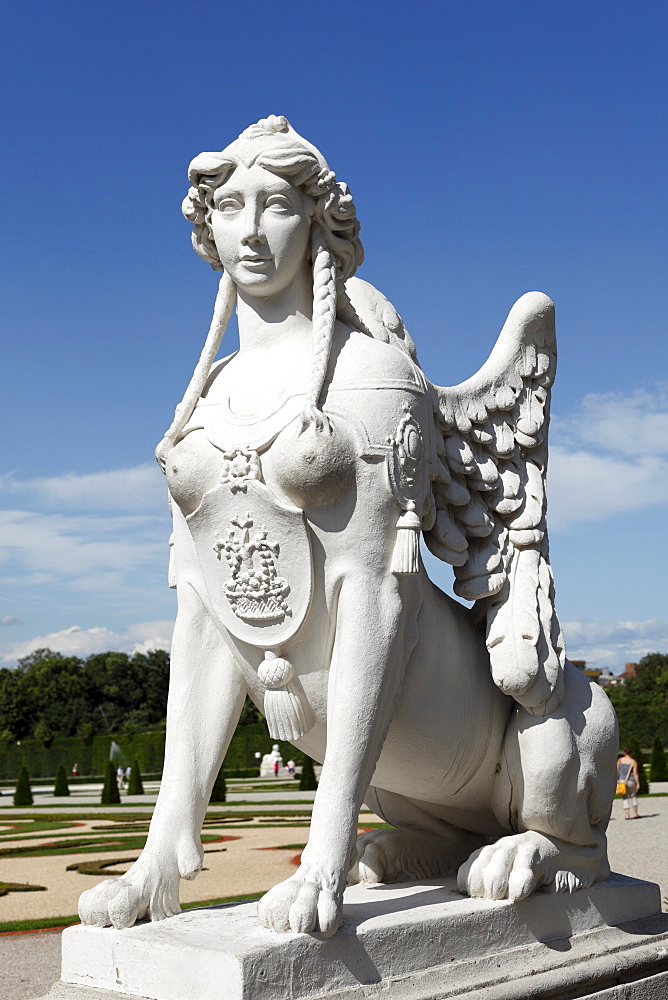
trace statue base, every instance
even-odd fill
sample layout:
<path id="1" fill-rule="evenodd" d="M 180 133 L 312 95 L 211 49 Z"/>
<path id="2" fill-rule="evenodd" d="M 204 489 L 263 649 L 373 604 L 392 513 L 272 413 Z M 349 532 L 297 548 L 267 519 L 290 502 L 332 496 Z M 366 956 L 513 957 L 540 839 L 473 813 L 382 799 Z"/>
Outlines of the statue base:
<path id="1" fill-rule="evenodd" d="M 570 895 L 539 892 L 520 904 L 473 900 L 458 894 L 454 879 L 436 879 L 398 885 L 352 886 L 345 891 L 345 924 L 336 936 L 326 941 L 316 934 L 277 934 L 259 927 L 254 901 L 192 910 L 160 923 L 145 923 L 125 931 L 78 926 L 64 930 L 62 980 L 48 995 L 48 1000 L 118 1000 L 119 995 L 160 1000 L 299 1000 L 326 996 L 340 1000 L 439 1000 L 465 996 L 470 1000 L 563 1000 L 596 996 L 597 1000 L 659 1000 L 668 996 L 668 915 L 661 915 L 660 889 L 656 885 L 614 874 L 608 881 Z"/>

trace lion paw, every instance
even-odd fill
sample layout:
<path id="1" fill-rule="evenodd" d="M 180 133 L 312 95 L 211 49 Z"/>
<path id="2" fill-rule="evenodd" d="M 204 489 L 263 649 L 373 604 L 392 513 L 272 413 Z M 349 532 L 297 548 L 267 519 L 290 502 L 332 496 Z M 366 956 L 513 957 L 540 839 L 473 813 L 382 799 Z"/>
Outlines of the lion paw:
<path id="1" fill-rule="evenodd" d="M 342 916 L 342 893 L 337 893 L 330 888 L 327 880 L 310 871 L 298 871 L 295 875 L 276 886 L 263 896 L 258 905 L 258 919 L 265 928 L 280 932 L 308 933 L 318 930 L 326 937 L 330 937 L 338 930 Z"/>
<path id="2" fill-rule="evenodd" d="M 516 902 L 524 899 L 542 885 L 557 891 L 572 891 L 590 885 L 597 877 L 606 877 L 605 853 L 600 846 L 590 847 L 567 844 L 533 831 L 520 834 L 506 837 L 473 853 L 458 871 L 458 888 L 472 897 L 494 900 L 507 899 Z"/>
<path id="3" fill-rule="evenodd" d="M 179 878 L 194 878 L 201 867 L 202 852 L 200 847 L 196 845 L 180 853 L 181 864 L 175 859 L 169 862 L 167 852 L 161 852 L 155 857 L 144 852 L 124 876 L 105 880 L 82 894 L 79 900 L 78 911 L 82 923 L 104 927 L 113 925 L 117 930 L 133 926 L 137 920 L 148 918 L 153 921 L 159 921 L 178 914 L 181 910 L 179 899 Z"/>

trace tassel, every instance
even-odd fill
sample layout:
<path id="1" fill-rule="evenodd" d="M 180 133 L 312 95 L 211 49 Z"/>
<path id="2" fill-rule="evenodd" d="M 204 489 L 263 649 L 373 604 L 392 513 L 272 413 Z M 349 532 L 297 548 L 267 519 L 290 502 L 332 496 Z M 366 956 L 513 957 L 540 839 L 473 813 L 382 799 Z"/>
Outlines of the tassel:
<path id="1" fill-rule="evenodd" d="M 264 711 L 270 735 L 273 739 L 279 739 L 293 742 L 299 739 L 312 729 L 316 722 L 315 714 L 299 687 L 295 677 L 293 665 L 287 660 L 270 651 L 265 651 L 265 661 L 258 668 L 258 676 L 266 689 L 264 699 Z"/>
<path id="2" fill-rule="evenodd" d="M 174 547 L 174 533 L 171 533 L 169 540 L 169 553 L 168 576 L 168 585 L 170 589 L 175 589 L 177 585 L 175 568 Z"/>
<path id="3" fill-rule="evenodd" d="M 396 574 L 415 574 L 419 572 L 419 538 L 421 526 L 421 521 L 414 510 L 408 510 L 401 514 L 397 522 L 397 531 L 392 560 L 391 571 Z"/>

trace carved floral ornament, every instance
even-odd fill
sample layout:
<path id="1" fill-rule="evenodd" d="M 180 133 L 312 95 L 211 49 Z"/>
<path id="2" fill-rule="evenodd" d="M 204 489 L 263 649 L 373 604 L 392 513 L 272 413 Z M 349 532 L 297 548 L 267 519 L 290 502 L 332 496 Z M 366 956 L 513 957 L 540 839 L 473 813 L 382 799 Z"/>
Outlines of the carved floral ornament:
<path id="1" fill-rule="evenodd" d="M 224 589 L 226 597 L 236 616 L 250 623 L 280 620 L 290 613 L 290 607 L 285 599 L 290 589 L 286 580 L 278 574 L 277 565 L 280 548 L 279 544 L 269 540 L 266 528 L 262 525 L 251 535 L 250 530 L 255 525 L 251 515 L 248 511 L 245 516 L 239 515 L 231 522 L 240 532 L 228 527 L 226 537 L 216 541 L 213 548 L 220 560 L 224 554 L 231 572 Z"/>
<path id="2" fill-rule="evenodd" d="M 233 493 L 240 491 L 245 492 L 249 481 L 260 478 L 260 464 L 258 455 L 256 451 L 243 448 L 224 452 L 220 478 L 221 484 L 228 484 Z"/>

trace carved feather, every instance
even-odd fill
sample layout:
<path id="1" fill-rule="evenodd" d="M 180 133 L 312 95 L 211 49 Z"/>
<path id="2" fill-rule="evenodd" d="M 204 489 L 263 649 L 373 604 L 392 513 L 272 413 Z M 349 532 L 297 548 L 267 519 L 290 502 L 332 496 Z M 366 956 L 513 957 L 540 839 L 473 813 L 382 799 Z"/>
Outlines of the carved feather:
<path id="1" fill-rule="evenodd" d="M 564 657 L 563 638 L 554 607 L 554 587 L 548 559 L 545 498 L 546 448 L 550 390 L 557 362 L 553 305 L 546 296 L 535 292 L 523 296 L 513 307 L 490 356 L 476 375 L 451 389 L 432 386 L 438 454 L 433 492 L 438 514 L 433 530 L 424 535 L 430 550 L 456 567 L 455 594 L 469 600 L 486 600 L 487 638 L 493 677 L 500 688 L 537 714 L 552 709 L 561 697 Z"/>
<path id="2" fill-rule="evenodd" d="M 488 507 L 477 492 L 473 490 L 469 503 L 456 510 L 456 519 L 467 535 L 475 537 L 485 537 L 495 528 L 495 520 Z"/>
<path id="3" fill-rule="evenodd" d="M 428 548 L 433 555 L 455 567 L 462 565 L 467 561 L 468 555 L 468 550 L 458 552 L 447 547 L 440 539 L 434 530 L 423 532 L 424 539 Z"/>
<path id="4" fill-rule="evenodd" d="M 497 456 L 503 456 L 511 454 L 515 447 L 515 441 L 512 427 L 501 413 L 492 413 L 490 422 L 494 432 L 493 443 L 493 449 Z"/>
<path id="5" fill-rule="evenodd" d="M 448 509 L 442 509 L 437 512 L 435 526 L 433 532 L 442 543 L 448 548 L 456 552 L 463 552 L 467 550 L 468 546 L 468 542 L 466 537 L 456 525 Z"/>
<path id="6" fill-rule="evenodd" d="M 464 482 L 463 477 L 459 476 L 453 476 L 450 483 L 443 485 L 440 492 L 446 496 L 449 503 L 456 506 L 461 506 L 468 503 L 470 498 L 470 493 Z"/>
<path id="7" fill-rule="evenodd" d="M 470 443 L 460 434 L 455 431 L 448 434 L 445 440 L 445 454 L 450 466 L 450 471 L 465 474 L 472 472 L 475 467 L 475 462 Z"/>

